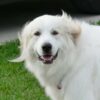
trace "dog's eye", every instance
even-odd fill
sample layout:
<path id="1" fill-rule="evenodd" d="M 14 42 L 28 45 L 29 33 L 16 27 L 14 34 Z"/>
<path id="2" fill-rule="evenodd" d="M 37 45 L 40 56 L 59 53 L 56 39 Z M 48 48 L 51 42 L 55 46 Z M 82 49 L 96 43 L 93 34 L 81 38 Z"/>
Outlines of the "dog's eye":
<path id="1" fill-rule="evenodd" d="M 53 35 L 57 35 L 59 33 L 57 31 L 53 31 L 52 34 Z"/>
<path id="2" fill-rule="evenodd" d="M 40 36 L 41 34 L 41 33 L 37 31 L 37 32 L 34 33 L 35 36 Z"/>

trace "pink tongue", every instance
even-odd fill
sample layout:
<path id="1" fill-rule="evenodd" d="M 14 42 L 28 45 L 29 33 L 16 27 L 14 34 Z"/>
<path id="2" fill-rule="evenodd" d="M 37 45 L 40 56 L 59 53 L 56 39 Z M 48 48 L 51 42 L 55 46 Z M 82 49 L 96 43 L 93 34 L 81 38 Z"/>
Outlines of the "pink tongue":
<path id="1" fill-rule="evenodd" d="M 53 57 L 50 55 L 44 55 L 43 58 L 44 60 L 49 61 L 47 60 L 52 60 Z"/>

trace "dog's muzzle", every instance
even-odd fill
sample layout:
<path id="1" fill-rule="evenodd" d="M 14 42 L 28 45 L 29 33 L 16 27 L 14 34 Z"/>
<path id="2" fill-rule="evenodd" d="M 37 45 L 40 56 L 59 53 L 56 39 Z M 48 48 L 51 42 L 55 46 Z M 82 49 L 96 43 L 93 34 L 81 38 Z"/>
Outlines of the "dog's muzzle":
<path id="1" fill-rule="evenodd" d="M 45 64 L 52 64 L 55 59 L 56 59 L 58 55 L 58 50 L 57 53 L 55 55 L 49 54 L 44 54 L 40 56 L 39 54 L 38 56 L 39 60 L 43 62 Z"/>
<path id="2" fill-rule="evenodd" d="M 39 60 L 43 62 L 45 64 L 49 64 L 53 63 L 53 61 L 57 58 L 58 54 L 58 50 L 57 53 L 54 55 L 52 52 L 52 45 L 49 43 L 44 43 L 41 48 L 42 48 L 42 53 L 44 54 L 40 55 L 38 53 L 38 56 Z"/>
<path id="3" fill-rule="evenodd" d="M 52 50 L 52 45 L 49 43 L 44 43 L 42 47 L 43 54 L 50 54 Z"/>
<path id="4" fill-rule="evenodd" d="M 53 63 L 53 61 L 57 58 L 58 54 L 58 51 L 55 55 L 49 54 L 45 54 L 41 56 L 38 55 L 40 61 L 41 61 L 45 64 L 49 64 Z"/>

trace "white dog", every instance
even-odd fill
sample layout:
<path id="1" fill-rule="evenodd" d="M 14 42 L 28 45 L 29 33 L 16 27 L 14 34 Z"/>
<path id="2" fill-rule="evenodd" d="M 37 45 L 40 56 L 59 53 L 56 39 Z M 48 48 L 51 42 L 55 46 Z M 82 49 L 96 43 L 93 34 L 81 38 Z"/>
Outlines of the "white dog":
<path id="1" fill-rule="evenodd" d="M 87 23 L 74 20 L 69 16 L 65 13 L 63 11 L 63 13 L 60 17 L 60 15 L 55 16 L 49 15 L 44 15 L 37 18 L 32 21 L 26 25 L 25 26 L 20 37 L 21 49 L 21 53 L 20 57 L 13 61 L 25 61 L 26 68 L 36 76 L 39 81 L 41 85 L 45 90 L 47 95 L 53 100 L 100 100 L 100 28 L 99 26 L 91 25 Z"/>

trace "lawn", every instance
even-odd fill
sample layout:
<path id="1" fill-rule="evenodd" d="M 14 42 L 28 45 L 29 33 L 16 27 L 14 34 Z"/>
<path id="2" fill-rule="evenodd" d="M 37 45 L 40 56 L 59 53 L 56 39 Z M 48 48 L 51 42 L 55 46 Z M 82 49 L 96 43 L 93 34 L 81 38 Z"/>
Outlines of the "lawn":
<path id="1" fill-rule="evenodd" d="M 19 55 L 19 52 L 18 47 L 19 43 L 17 39 L 16 41 L 14 41 L 8 42 L 3 44 L 5 45 L 1 45 L 0 48 L 0 100 L 48 100 L 50 99 L 46 97 L 44 91 L 40 86 L 38 82 L 32 74 L 26 70 L 23 64 L 24 63 L 12 63 L 8 62 L 8 59 L 10 59 L 14 58 Z"/>

